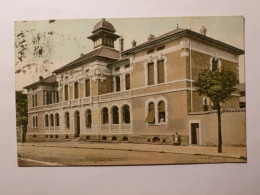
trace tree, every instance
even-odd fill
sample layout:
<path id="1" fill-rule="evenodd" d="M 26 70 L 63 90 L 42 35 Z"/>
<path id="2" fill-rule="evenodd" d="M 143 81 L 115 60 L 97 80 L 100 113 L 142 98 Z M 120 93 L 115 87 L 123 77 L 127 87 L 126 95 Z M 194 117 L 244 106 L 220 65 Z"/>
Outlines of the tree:
<path id="1" fill-rule="evenodd" d="M 27 126 L 28 117 L 27 116 L 27 95 L 22 93 L 21 91 L 16 91 L 16 125 L 17 127 L 23 125 L 23 126 Z"/>
<path id="2" fill-rule="evenodd" d="M 214 105 L 217 109 L 218 121 L 218 152 L 221 153 L 222 151 L 222 145 L 221 124 L 221 110 L 220 112 L 221 105 L 219 104 L 223 103 L 231 97 L 232 92 L 236 91 L 235 90 L 235 85 L 238 84 L 238 78 L 236 73 L 230 70 L 226 70 L 224 69 L 220 71 L 216 70 L 215 71 L 205 70 L 199 74 L 198 79 L 195 83 L 194 83 L 197 88 L 199 95 L 205 95 L 210 98 Z"/>

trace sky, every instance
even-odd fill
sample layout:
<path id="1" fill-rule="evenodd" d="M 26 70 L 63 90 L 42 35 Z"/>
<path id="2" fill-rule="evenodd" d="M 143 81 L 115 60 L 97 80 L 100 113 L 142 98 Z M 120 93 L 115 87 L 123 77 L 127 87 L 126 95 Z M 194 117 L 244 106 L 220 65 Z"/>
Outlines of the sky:
<path id="1" fill-rule="evenodd" d="M 93 50 L 93 42 L 86 37 L 91 36 L 93 28 L 101 19 L 89 19 L 57 20 L 49 19 L 51 20 L 33 21 L 19 21 L 15 22 L 15 60 L 16 82 L 16 90 L 22 90 L 23 87 L 37 81 L 40 75 L 45 77 L 51 75 L 51 72 L 58 68 L 63 66 L 79 57 L 82 53 L 85 54 Z M 124 49 L 131 48 L 131 43 L 133 39 L 139 44 L 145 42 L 150 34 L 157 36 L 161 35 L 175 29 L 177 25 L 181 28 L 188 29 L 198 32 L 203 25 L 207 30 L 207 36 L 221 41 L 244 50 L 244 17 L 234 16 L 223 17 L 184 17 L 152 18 L 106 18 L 106 20 L 113 24 L 117 34 L 124 38 Z M 240 83 L 244 82 L 244 55 L 239 58 L 240 65 L 239 70 Z M 115 48 L 118 49 L 118 39 L 115 44 Z"/>

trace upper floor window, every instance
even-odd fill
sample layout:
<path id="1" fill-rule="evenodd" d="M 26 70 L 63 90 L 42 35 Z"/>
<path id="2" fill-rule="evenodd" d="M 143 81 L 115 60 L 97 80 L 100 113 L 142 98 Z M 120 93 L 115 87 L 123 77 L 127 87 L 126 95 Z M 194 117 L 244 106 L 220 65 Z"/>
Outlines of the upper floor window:
<path id="1" fill-rule="evenodd" d="M 48 115 L 45 115 L 45 127 L 49 127 L 49 119 Z"/>
<path id="2" fill-rule="evenodd" d="M 37 116 L 33 116 L 33 127 L 36 128 L 38 127 L 38 116 L 36 115 Z"/>
<path id="3" fill-rule="evenodd" d="M 116 85 L 115 83 L 116 87 L 116 91 L 120 91 L 121 86 L 120 85 L 120 76 L 116 76 L 115 79 Z"/>
<path id="4" fill-rule="evenodd" d="M 165 81 L 165 75 L 164 64 L 164 60 L 160 60 L 159 62 L 158 60 L 158 72 L 157 70 L 158 76 L 158 83 L 164 83 Z"/>
<path id="5" fill-rule="evenodd" d="M 152 62 L 153 63 L 149 63 L 148 66 L 148 85 L 153 85 L 154 83 L 154 63 Z"/>
<path id="6" fill-rule="evenodd" d="M 69 100 L 68 99 L 68 85 L 65 85 L 64 89 L 64 93 L 65 101 Z"/>
<path id="7" fill-rule="evenodd" d="M 221 64 L 220 60 L 216 55 L 216 53 L 210 60 L 210 70 L 213 71 L 217 71 L 218 69 L 218 72 L 221 68 Z"/>
<path id="8" fill-rule="evenodd" d="M 130 89 L 130 76 L 128 73 L 125 77 L 125 89 L 128 90 Z"/>
<path id="9" fill-rule="evenodd" d="M 32 107 L 36 107 L 38 105 L 37 94 L 33 94 L 35 95 L 32 95 Z"/>
<path id="10" fill-rule="evenodd" d="M 85 81 L 85 96 L 88 97 L 90 96 L 90 81 L 91 80 L 87 79 Z"/>
<path id="11" fill-rule="evenodd" d="M 75 99 L 79 98 L 79 89 L 78 82 L 75 82 L 74 85 L 74 97 Z"/>

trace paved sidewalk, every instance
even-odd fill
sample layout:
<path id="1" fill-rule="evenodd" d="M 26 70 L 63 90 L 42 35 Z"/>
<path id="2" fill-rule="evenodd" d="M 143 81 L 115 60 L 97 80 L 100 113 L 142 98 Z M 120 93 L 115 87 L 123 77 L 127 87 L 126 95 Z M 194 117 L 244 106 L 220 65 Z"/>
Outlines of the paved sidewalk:
<path id="1" fill-rule="evenodd" d="M 222 153 L 217 153 L 217 147 L 203 146 L 176 146 L 170 145 L 148 144 L 144 144 L 122 143 L 105 143 L 89 142 L 81 141 L 75 142 L 71 141 L 69 142 L 52 142 L 32 143 L 34 142 L 26 143 L 18 143 L 18 145 L 29 145 L 55 147 L 75 147 L 95 149 L 121 150 L 134 151 L 154 152 L 167 153 L 185 154 L 196 155 L 205 155 L 225 157 L 238 158 L 246 159 L 246 147 L 222 147 Z"/>

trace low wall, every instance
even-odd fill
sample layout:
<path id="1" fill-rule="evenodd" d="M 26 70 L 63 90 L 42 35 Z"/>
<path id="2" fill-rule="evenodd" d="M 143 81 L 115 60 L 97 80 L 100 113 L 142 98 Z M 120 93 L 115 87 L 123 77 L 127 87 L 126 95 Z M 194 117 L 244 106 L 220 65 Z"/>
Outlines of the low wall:
<path id="1" fill-rule="evenodd" d="M 246 144 L 246 114 L 245 109 L 235 109 L 231 110 L 223 110 L 221 115 L 222 135 L 222 142 L 223 146 L 245 146 Z M 218 142 L 218 122 L 217 113 L 218 112 L 215 111 L 204 114 L 193 114 L 189 115 L 189 121 L 199 121 L 200 123 L 200 145 L 216 146 Z"/>

